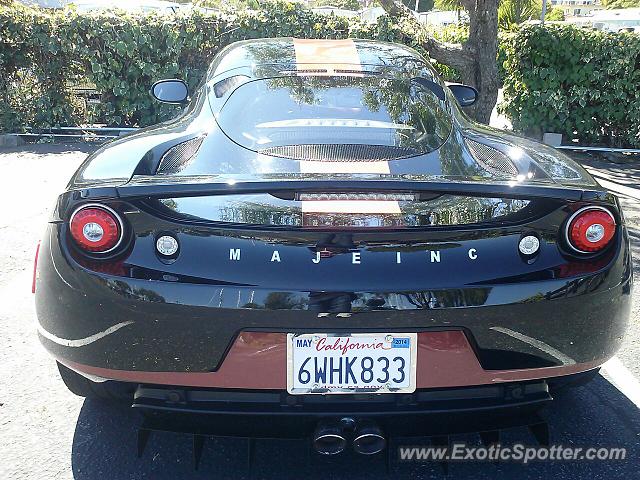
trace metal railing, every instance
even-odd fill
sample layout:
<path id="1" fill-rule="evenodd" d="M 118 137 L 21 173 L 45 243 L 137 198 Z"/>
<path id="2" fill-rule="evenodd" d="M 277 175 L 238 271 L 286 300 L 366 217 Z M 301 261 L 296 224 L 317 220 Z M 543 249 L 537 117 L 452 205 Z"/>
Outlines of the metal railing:
<path id="1" fill-rule="evenodd" d="M 599 147 L 586 146 L 574 145 L 562 145 L 560 146 L 553 147 L 562 150 L 583 151 L 587 151 L 606 152 L 612 153 L 635 154 L 640 154 L 640 149 L 628 148 Z"/>
<path id="2" fill-rule="evenodd" d="M 37 138 L 44 137 L 93 140 L 117 138 L 123 134 L 133 132 L 138 130 L 138 128 L 132 127 L 118 127 L 95 126 L 91 127 L 59 127 L 47 129 L 49 131 L 43 131 L 34 133 L 32 127 L 27 127 L 27 133 L 16 134 L 21 137 Z M 72 132 L 70 133 L 56 133 L 58 132 Z M 113 135 L 107 132 L 115 132 Z"/>

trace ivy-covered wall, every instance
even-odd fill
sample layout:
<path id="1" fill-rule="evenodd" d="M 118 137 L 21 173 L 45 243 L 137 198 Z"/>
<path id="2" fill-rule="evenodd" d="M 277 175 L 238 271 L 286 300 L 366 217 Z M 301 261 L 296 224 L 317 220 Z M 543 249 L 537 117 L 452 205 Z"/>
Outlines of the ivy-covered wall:
<path id="1" fill-rule="evenodd" d="M 27 126 L 39 128 L 97 123 L 112 126 L 146 126 L 174 116 L 176 108 L 153 101 L 147 92 L 151 84 L 159 78 L 181 77 L 193 88 L 200 82 L 210 60 L 222 47 L 242 39 L 276 36 L 292 36 L 306 38 L 370 38 L 404 43 L 416 47 L 425 31 L 412 31 L 408 25 L 383 17 L 373 26 L 349 19 L 317 15 L 297 4 L 275 2 L 256 13 L 241 12 L 235 15 L 206 15 L 196 12 L 172 16 L 95 14 L 87 15 L 34 9 L 15 4 L 0 6 L 0 131 L 19 132 Z M 498 64 L 504 84 L 505 101 L 502 107 L 516 129 L 534 135 L 547 131 L 564 133 L 566 138 L 578 138 L 581 143 L 640 146 L 640 36 L 631 34 L 607 34 L 568 27 L 528 27 L 501 37 Z M 464 29 L 454 27 L 433 33 L 445 41 L 460 42 L 467 36 Z M 456 72 L 443 65 L 435 65 L 447 80 L 456 80 Z"/>
<path id="2" fill-rule="evenodd" d="M 504 42 L 505 57 L 504 100 L 500 108 L 512 121 L 514 129 L 536 136 L 544 132 L 562 133 L 567 139 L 576 139 L 583 145 L 640 146 L 640 35 L 632 33 L 615 34 L 557 25 L 543 26 L 527 26 Z"/>

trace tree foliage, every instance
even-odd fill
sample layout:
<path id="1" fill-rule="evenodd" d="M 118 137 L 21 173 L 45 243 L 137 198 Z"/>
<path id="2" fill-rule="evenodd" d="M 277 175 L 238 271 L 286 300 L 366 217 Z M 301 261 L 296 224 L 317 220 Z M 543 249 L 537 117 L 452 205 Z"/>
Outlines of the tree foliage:
<path id="1" fill-rule="evenodd" d="M 320 0 L 313 3 L 314 7 L 328 6 L 332 6 L 348 10 L 358 11 L 362 8 L 361 4 L 359 0 Z"/>
<path id="2" fill-rule="evenodd" d="M 545 20 L 552 21 L 564 21 L 565 17 L 563 9 L 559 7 L 553 7 L 549 8 L 548 6 L 545 16 Z"/>
<path id="3" fill-rule="evenodd" d="M 542 8 L 542 0 L 501 0 L 498 11 L 498 21 L 500 29 L 505 30 L 512 30 L 517 29 L 519 25 L 529 20 L 537 20 L 541 18 Z M 548 3 L 545 18 L 548 21 L 564 21 L 564 12 L 561 8 L 552 6 Z"/>
<path id="4" fill-rule="evenodd" d="M 196 6 L 227 11 L 239 11 L 250 9 L 260 9 L 260 4 L 258 0 L 197 0 L 193 2 Z"/>
<path id="5" fill-rule="evenodd" d="M 498 23 L 500 28 L 508 30 L 530 19 L 539 19 L 541 14 L 542 5 L 540 0 L 501 0 L 498 10 Z"/>
<path id="6" fill-rule="evenodd" d="M 640 8 L 640 0 L 602 0 L 602 4 L 608 9 L 615 9 L 636 8 Z"/>
<path id="7" fill-rule="evenodd" d="M 439 51 L 440 58 L 448 59 L 447 53 L 466 43 L 469 33 L 467 27 L 449 27 L 430 32 L 414 28 L 414 22 L 383 16 L 375 25 L 364 25 L 357 20 L 317 15 L 299 5 L 276 2 L 256 12 L 238 12 L 232 15 L 207 15 L 195 11 L 169 18 L 158 15 L 124 15 L 59 13 L 17 5 L 0 6 L 0 131 L 19 131 L 26 126 L 41 127 L 101 123 L 113 126 L 146 126 L 172 117 L 177 111 L 174 107 L 153 102 L 148 93 L 149 86 L 159 78 L 182 77 L 193 89 L 199 84 L 212 57 L 223 47 L 235 41 L 250 38 L 285 36 L 308 38 L 368 38 L 407 44 L 424 53 L 434 35 L 439 38 L 438 45 L 452 46 Z M 553 130 L 582 142 L 640 146 L 640 36 L 626 33 L 611 34 L 549 24 L 545 27 L 524 27 L 517 31 L 503 33 L 497 63 L 504 68 L 505 101 L 501 109 L 512 119 L 515 129 L 534 134 Z M 465 81 L 453 60 L 454 67 L 434 63 L 448 81 Z M 87 88 L 95 90 L 99 104 L 88 101 L 83 93 Z"/>
<path id="8" fill-rule="evenodd" d="M 461 0 L 435 0 L 435 8 L 442 11 L 446 11 L 459 10 L 463 8 Z"/>

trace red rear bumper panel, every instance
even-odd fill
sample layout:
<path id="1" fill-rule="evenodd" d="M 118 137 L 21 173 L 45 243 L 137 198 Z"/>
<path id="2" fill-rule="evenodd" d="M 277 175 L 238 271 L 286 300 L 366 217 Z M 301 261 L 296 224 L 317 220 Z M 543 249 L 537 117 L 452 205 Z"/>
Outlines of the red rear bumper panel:
<path id="1" fill-rule="evenodd" d="M 154 372 L 117 370 L 84 365 L 62 359 L 57 359 L 70 368 L 82 374 L 105 379 L 139 383 L 179 386 L 244 389 L 286 389 L 286 333 L 254 332 L 242 332 L 237 338 L 220 368 L 214 372 Z M 458 387 L 531 380 L 563 376 L 590 370 L 597 367 L 607 359 L 584 363 L 570 363 L 560 366 L 511 370 L 486 370 L 482 368 L 472 347 L 462 330 L 423 332 L 418 334 L 417 389 Z"/>

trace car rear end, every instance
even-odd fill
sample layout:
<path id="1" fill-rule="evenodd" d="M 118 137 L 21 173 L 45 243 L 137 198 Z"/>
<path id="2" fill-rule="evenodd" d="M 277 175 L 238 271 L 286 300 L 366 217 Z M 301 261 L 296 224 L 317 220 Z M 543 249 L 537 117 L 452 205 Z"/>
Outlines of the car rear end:
<path id="1" fill-rule="evenodd" d="M 501 379 L 551 376 L 594 367 L 615 352 L 624 330 L 630 281 L 628 241 L 622 217 L 612 196 L 597 202 L 581 200 L 579 191 L 572 202 L 550 197 L 545 187 L 535 197 L 511 198 L 497 192 L 488 197 L 436 192 L 438 185 L 411 185 L 399 193 L 399 181 L 386 193 L 384 182 L 376 182 L 374 189 L 364 186 L 370 181 L 351 182 L 359 193 L 328 191 L 310 182 L 275 181 L 268 193 L 229 193 L 246 187 L 211 184 L 211 194 L 183 197 L 179 187 L 147 184 L 122 187 L 116 200 L 62 198 L 59 218 L 51 222 L 41 248 L 37 289 L 38 312 L 46 346 L 62 360 L 114 371 L 94 371 L 95 375 L 125 380 L 136 370 L 160 383 L 241 388 L 286 388 L 286 337 L 288 333 L 343 332 L 418 333 L 416 343 L 432 353 L 418 359 L 417 388 L 492 383 Z M 86 211 L 113 215 L 118 243 L 103 253 L 88 251 L 74 238 L 86 222 L 96 219 Z M 601 211 L 614 222 L 612 238 L 597 251 L 585 252 L 572 234 L 589 228 L 574 226 L 581 221 L 601 221 Z M 238 362 L 219 384 L 216 379 L 237 354 Z M 465 359 L 457 368 L 446 360 L 446 354 Z M 263 187 L 246 184 L 252 192 Z M 507 186 L 510 196 L 519 189 Z M 175 193 L 160 193 L 166 187 Z"/>
<path id="2" fill-rule="evenodd" d="M 617 199 L 602 189 L 579 166 L 546 147 L 479 129 L 449 110 L 448 99 L 409 81 L 375 82 L 359 73 L 355 78 L 277 81 L 237 87 L 239 102 L 213 98 L 216 128 L 175 138 L 143 155 L 130 179 L 91 180 L 88 162 L 60 198 L 39 252 L 36 298 L 41 342 L 64 367 L 96 382 L 111 380 L 132 386 L 135 407 L 158 412 L 215 413 L 230 420 L 219 423 L 218 434 L 283 435 L 292 431 L 310 433 L 321 419 L 375 419 L 375 429 L 406 432 L 426 425 L 421 419 L 434 413 L 493 411 L 538 405 L 549 400 L 549 380 L 591 372 L 613 355 L 621 343 L 628 318 L 632 275 L 628 235 Z M 261 90 L 295 102 L 298 118 L 280 117 L 259 101 L 253 104 L 254 120 L 241 119 L 242 107 Z M 346 425 L 322 424 L 324 434 L 335 440 Z M 306 116 L 311 105 L 320 109 L 316 119 Z M 274 418 L 282 420 L 282 430 L 274 430 Z M 364 135 L 371 144 L 355 142 Z M 266 420 L 259 433 L 257 419 Z"/>

